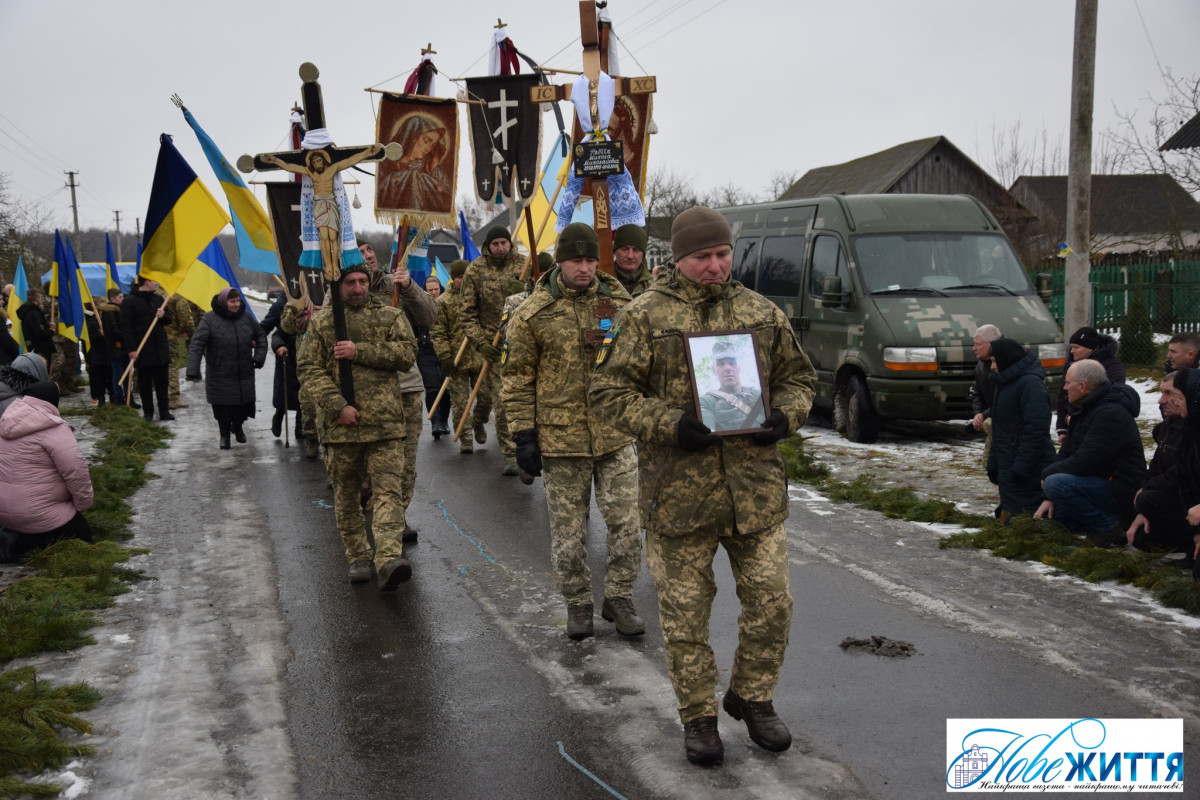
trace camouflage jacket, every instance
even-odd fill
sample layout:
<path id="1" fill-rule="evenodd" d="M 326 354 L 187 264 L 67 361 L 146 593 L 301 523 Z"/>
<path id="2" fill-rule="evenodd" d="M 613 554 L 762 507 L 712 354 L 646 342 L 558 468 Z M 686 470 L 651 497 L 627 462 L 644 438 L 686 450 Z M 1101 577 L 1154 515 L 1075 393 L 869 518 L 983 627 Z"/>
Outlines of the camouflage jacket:
<path id="1" fill-rule="evenodd" d="M 739 533 L 755 533 L 785 520 L 788 514 L 787 480 L 783 460 L 776 447 L 756 445 L 748 434 L 723 437 L 721 443 L 693 454 L 677 447 L 677 428 L 680 417 L 695 410 L 683 332 L 753 329 L 757 332 L 758 365 L 769 391 L 770 407 L 783 411 L 793 432 L 805 422 L 812 403 L 816 376 L 786 317 L 774 304 L 735 281 L 701 288 L 672 269 L 622 311 L 617 319 L 611 348 L 593 378 L 589 398 L 600 417 L 638 438 L 641 514 L 646 529 L 661 535 L 686 534 L 702 530 L 727 513 L 731 501 Z"/>
<path id="2" fill-rule="evenodd" d="M 486 343 L 491 344 L 495 333 L 499 329 L 505 299 L 510 294 L 509 283 L 514 280 L 519 280 L 527 259 L 513 248 L 504 259 L 485 254 L 472 261 L 465 273 L 461 287 L 463 296 L 461 312 L 461 321 L 466 334 L 476 346 Z"/>
<path id="3" fill-rule="evenodd" d="M 410 280 L 408 287 L 400 291 L 400 308 L 412 328 L 431 326 L 436 319 L 437 311 L 436 301 L 414 280 Z M 403 393 L 424 392 L 424 384 L 415 362 L 408 370 L 404 371 L 399 380 L 399 391 Z M 388 294 L 382 305 L 390 306 L 392 298 L 391 289 L 391 277 L 388 273 Z"/>
<path id="4" fill-rule="evenodd" d="M 531 295 L 511 316 L 507 330 L 507 353 L 503 374 L 502 398 L 512 433 L 535 429 L 543 455 L 567 457 L 601 457 L 632 443 L 632 437 L 600 420 L 590 406 L 588 392 L 596 364 L 596 355 L 616 312 L 632 300 L 615 278 L 598 271 L 591 287 L 581 292 L 562 285 L 559 267 L 542 276 Z"/>
<path id="5" fill-rule="evenodd" d="M 196 326 L 191 309 L 192 305 L 188 299 L 179 294 L 170 295 L 167 304 L 167 309 L 175 319 L 167 329 L 168 336 L 190 338 L 196 330 Z"/>
<path id="6" fill-rule="evenodd" d="M 482 361 L 475 346 L 469 340 L 456 368 L 454 364 L 454 360 L 465 337 L 461 316 L 463 296 L 461 290 L 451 282 L 444 293 L 437 300 L 437 317 L 430 329 L 430 337 L 437 355 L 443 367 L 447 372 L 458 371 L 477 373 L 482 366 Z"/>
<path id="7" fill-rule="evenodd" d="M 345 313 L 349 339 L 357 344 L 357 354 L 351 363 L 356 407 L 361 416 L 357 427 L 338 425 L 335 418 L 347 404 L 339 388 L 337 363 L 332 354 L 336 339 L 332 309 L 327 307 L 312 318 L 297 363 L 299 379 L 324 416 L 325 441 L 333 443 L 353 443 L 405 438 L 404 416 L 398 388 L 398 373 L 413 367 L 416 355 L 416 342 L 412 329 L 403 313 L 370 297 L 366 305 L 357 307 L 346 304 Z"/>
<path id="8" fill-rule="evenodd" d="M 645 293 L 653 281 L 653 276 L 647 267 L 644 258 L 638 270 L 630 279 L 620 273 L 619 269 L 614 268 L 617 274 L 617 278 L 631 297 L 635 298 Z"/>

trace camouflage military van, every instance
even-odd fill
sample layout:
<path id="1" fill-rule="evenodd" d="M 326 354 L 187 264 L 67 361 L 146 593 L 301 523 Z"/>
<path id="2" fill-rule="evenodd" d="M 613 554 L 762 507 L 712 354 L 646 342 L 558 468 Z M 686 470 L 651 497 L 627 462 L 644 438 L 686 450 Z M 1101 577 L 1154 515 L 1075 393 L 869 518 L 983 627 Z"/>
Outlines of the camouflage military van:
<path id="1" fill-rule="evenodd" d="M 878 437 L 881 420 L 892 418 L 946 420 L 969 419 L 972 414 L 968 391 L 974 380 L 973 332 L 982 324 L 995 324 L 1006 335 L 1035 350 L 1046 370 L 1048 391 L 1058 392 L 1067 352 L 1062 334 L 996 220 L 980 202 L 970 196 L 889 194 L 825 196 L 719 209 L 731 224 L 734 238 L 732 277 L 772 300 L 785 312 L 819 375 L 815 406 L 832 411 L 837 430 L 854 442 L 872 442 Z"/>

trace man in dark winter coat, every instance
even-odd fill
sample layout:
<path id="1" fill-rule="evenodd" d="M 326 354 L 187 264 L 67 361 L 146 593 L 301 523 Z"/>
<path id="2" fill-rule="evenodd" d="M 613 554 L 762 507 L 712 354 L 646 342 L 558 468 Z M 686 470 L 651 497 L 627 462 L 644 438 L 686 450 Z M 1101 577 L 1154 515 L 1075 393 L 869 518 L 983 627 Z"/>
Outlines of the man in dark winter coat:
<path id="1" fill-rule="evenodd" d="M 1182 391 L 1177 384 L 1178 372 L 1172 372 L 1162 380 L 1159 403 L 1164 419 L 1155 429 L 1157 447 L 1150 463 L 1144 483 L 1135 496 L 1134 503 L 1137 514 L 1126 533 L 1127 543 L 1140 547 L 1154 545 L 1184 552 L 1187 557 L 1185 566 L 1192 566 L 1192 536 L 1180 494 L 1179 467 L 1180 455 L 1186 438 L 1186 402 Z"/>
<path id="2" fill-rule="evenodd" d="M 1113 337 L 1102 334 L 1090 327 L 1081 327 L 1072 334 L 1069 340 L 1069 355 L 1066 366 L 1068 370 L 1073 363 L 1086 359 L 1097 361 L 1104 367 L 1108 380 L 1116 384 L 1124 384 L 1126 380 L 1124 365 L 1118 359 L 1118 342 Z M 1060 444 L 1064 440 L 1069 423 L 1071 411 L 1065 387 L 1059 393 L 1056 429 Z"/>
<path id="3" fill-rule="evenodd" d="M 996 376 L 996 391 L 991 410 L 992 445 L 987 466 L 988 478 L 999 486 L 1000 504 L 1006 519 L 1019 514 L 1036 512 L 1043 499 L 1040 483 L 1043 470 L 1054 460 L 1055 451 L 1049 435 L 1051 412 L 1049 395 L 1044 382 L 1044 371 L 1035 352 L 1026 352 L 1016 340 L 999 338 L 989 343 Z"/>
<path id="4" fill-rule="evenodd" d="M 1185 420 L 1185 435 L 1179 461 L 1180 467 L 1178 471 L 1181 498 L 1187 515 L 1186 519 L 1192 538 L 1193 578 L 1200 582 L 1200 369 L 1185 368 L 1178 371 L 1174 382 L 1184 393 L 1184 405 L 1180 411 Z"/>
<path id="5" fill-rule="evenodd" d="M 171 360 L 170 347 L 165 326 L 173 321 L 172 315 L 164 308 L 164 299 L 156 294 L 157 282 L 139 275 L 135 280 L 135 284 L 120 305 L 120 319 L 121 335 L 127 347 L 130 360 L 135 362 L 138 374 L 138 387 L 145 419 L 152 420 L 154 416 L 154 401 L 157 396 L 160 421 L 174 420 L 169 407 L 169 371 Z M 155 318 L 159 318 L 146 341 L 142 341 Z"/>
<path id="6" fill-rule="evenodd" d="M 1045 499 L 1034 516 L 1053 518 L 1073 532 L 1085 532 L 1097 546 L 1109 546 L 1125 542 L 1125 530 L 1120 521 L 1131 514 L 1134 494 L 1142 485 L 1146 471 L 1143 447 L 1136 421 L 1140 408 L 1140 397 L 1132 388 L 1108 380 L 1104 366 L 1097 361 L 1087 359 L 1074 363 L 1067 371 L 1064 386 L 1072 409 L 1070 425 L 1057 459 L 1042 472 Z"/>
<path id="7" fill-rule="evenodd" d="M 970 424 L 974 431 L 988 432 L 987 420 L 991 417 L 991 406 L 996 387 L 996 371 L 992 369 L 991 343 L 1003 335 L 996 325 L 986 324 L 979 327 L 974 336 L 972 349 L 977 358 L 975 369 L 975 378 L 969 394 L 974 414 Z"/>
<path id="8" fill-rule="evenodd" d="M 54 353 L 54 345 L 51 331 L 41 307 L 44 295 L 40 289 L 30 288 L 27 295 L 27 301 L 19 307 L 16 313 L 22 324 L 22 330 L 29 350 L 38 354 L 48 363 Z"/>

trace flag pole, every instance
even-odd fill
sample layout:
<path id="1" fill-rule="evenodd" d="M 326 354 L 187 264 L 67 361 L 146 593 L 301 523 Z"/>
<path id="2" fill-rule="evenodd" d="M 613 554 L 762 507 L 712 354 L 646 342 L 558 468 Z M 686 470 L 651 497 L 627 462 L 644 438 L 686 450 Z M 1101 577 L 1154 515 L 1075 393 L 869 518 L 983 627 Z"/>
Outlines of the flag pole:
<path id="1" fill-rule="evenodd" d="M 287 355 L 281 357 L 283 368 L 282 372 L 283 386 L 283 397 L 285 448 L 290 448 L 290 438 L 287 401 L 290 389 L 287 366 Z"/>
<path id="2" fill-rule="evenodd" d="M 447 375 L 426 417 L 427 420 L 431 420 L 433 415 L 449 385 L 451 378 Z M 462 342 L 458 350 L 452 365 L 453 368 L 457 368 L 468 342 L 468 338 L 464 335 Z"/>
<path id="3" fill-rule="evenodd" d="M 160 317 L 156 313 L 149 326 L 138 347 L 134 352 L 140 353 L 145 344 L 155 327 Z M 118 382 L 123 382 L 132 370 L 135 365 L 136 358 L 131 360 Z M 159 308 L 165 309 L 166 306 L 175 294 L 173 293 L 166 298 Z"/>

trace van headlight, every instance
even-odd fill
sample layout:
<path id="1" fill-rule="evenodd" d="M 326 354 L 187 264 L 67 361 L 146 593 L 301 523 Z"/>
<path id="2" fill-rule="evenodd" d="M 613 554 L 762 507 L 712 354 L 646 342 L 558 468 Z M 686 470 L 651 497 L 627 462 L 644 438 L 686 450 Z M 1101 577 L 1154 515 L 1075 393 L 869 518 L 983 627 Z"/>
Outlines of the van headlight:
<path id="1" fill-rule="evenodd" d="M 1037 354 L 1040 362 L 1044 368 L 1061 367 L 1066 363 L 1067 344 L 1063 342 L 1057 343 L 1046 343 L 1036 345 Z"/>
<path id="2" fill-rule="evenodd" d="M 883 358 L 885 367 L 892 370 L 903 371 L 936 371 L 938 367 L 937 349 L 933 347 L 888 347 L 883 349 Z"/>

